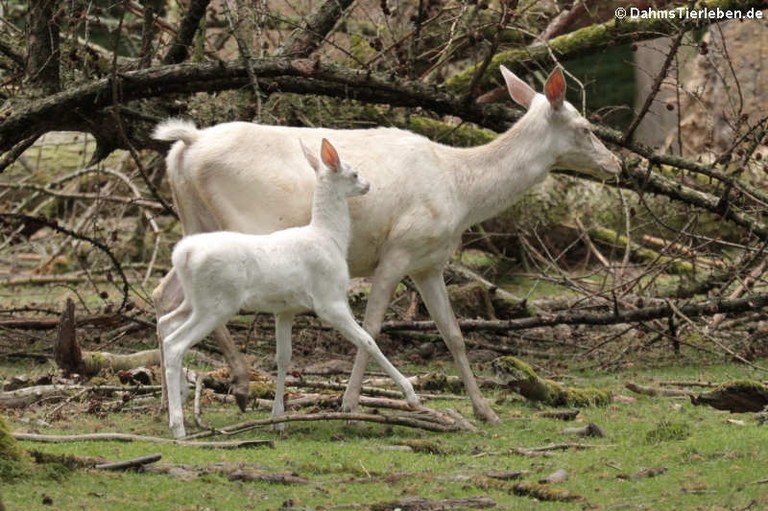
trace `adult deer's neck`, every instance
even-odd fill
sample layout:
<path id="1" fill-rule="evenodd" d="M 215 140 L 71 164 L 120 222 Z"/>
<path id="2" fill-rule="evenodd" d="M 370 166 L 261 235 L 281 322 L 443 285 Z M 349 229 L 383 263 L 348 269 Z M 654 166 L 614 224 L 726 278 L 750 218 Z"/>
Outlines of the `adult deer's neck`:
<path id="1" fill-rule="evenodd" d="M 552 136 L 542 106 L 534 104 L 531 110 L 512 127 L 489 144 L 457 151 L 456 156 L 460 164 L 455 174 L 458 198 L 464 216 L 460 224 L 463 229 L 498 215 L 508 208 L 526 191 L 545 177 L 555 161 Z"/>
<path id="2" fill-rule="evenodd" d="M 325 177 L 319 177 L 313 196 L 311 226 L 327 231 L 329 235 L 336 243 L 346 255 L 348 249 L 350 236 L 350 218 L 347 197 L 343 194 Z"/>

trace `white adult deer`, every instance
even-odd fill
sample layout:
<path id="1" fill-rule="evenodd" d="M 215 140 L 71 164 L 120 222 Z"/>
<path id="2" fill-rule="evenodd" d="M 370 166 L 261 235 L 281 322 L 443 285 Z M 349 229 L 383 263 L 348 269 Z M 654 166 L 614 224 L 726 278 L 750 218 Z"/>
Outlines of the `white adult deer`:
<path id="1" fill-rule="evenodd" d="M 322 137 L 331 138 L 349 162 L 364 171 L 372 185 L 372 193 L 351 200 L 352 234 L 348 259 L 351 276 L 371 276 L 372 285 L 362 326 L 375 338 L 378 334 L 396 284 L 407 274 L 411 277 L 454 359 L 477 418 L 493 422 L 499 419 L 483 398 L 466 357 L 464 340 L 449 301 L 442 271 L 466 228 L 503 212 L 526 190 L 543 179 L 551 168 L 569 169 L 603 179 L 620 173 L 620 161 L 591 132 L 590 125 L 565 98 L 566 84 L 561 68 L 556 68 L 547 79 L 543 94 L 539 94 L 502 65 L 501 71 L 512 99 L 528 111 L 512 128 L 487 145 L 470 148 L 453 148 L 401 129 L 339 130 L 266 126 L 247 123 L 225 123 L 199 131 L 192 125 L 170 121 L 158 129 L 160 140 L 178 140 L 167 156 L 168 176 L 186 234 L 223 229 L 251 233 L 264 233 L 308 223 L 315 176 L 301 162 L 291 141 L 298 138 L 317 144 Z M 243 406 L 247 392 L 247 370 L 224 326 L 214 332 L 231 365 L 238 402 Z M 345 409 L 356 410 L 368 356 L 359 349 L 343 402 Z M 160 312 L 176 305 L 180 299 L 177 276 L 171 270 L 152 295 Z"/>
<path id="2" fill-rule="evenodd" d="M 194 234 L 183 238 L 173 250 L 172 262 L 183 289 L 184 300 L 176 309 L 160 318 L 158 328 L 162 335 L 170 428 L 176 438 L 185 436 L 181 395 L 182 359 L 188 349 L 231 318 L 242 308 L 274 314 L 276 319 L 277 373 L 273 418 L 284 415 L 285 380 L 291 356 L 291 327 L 296 313 L 312 310 L 322 319 L 338 330 L 349 340 L 376 360 L 403 390 L 408 403 L 415 407 L 420 403 L 411 384 L 383 355 L 372 338 L 354 319 L 346 298 L 349 279 L 346 259 L 350 235 L 350 222 L 347 198 L 367 193 L 370 185 L 346 164 L 342 163 L 334 147 L 323 138 L 321 153 L 322 163 L 302 145 L 306 157 L 317 176 L 310 224 L 305 226 L 289 228 L 268 234 L 256 235 L 228 231 Z"/>

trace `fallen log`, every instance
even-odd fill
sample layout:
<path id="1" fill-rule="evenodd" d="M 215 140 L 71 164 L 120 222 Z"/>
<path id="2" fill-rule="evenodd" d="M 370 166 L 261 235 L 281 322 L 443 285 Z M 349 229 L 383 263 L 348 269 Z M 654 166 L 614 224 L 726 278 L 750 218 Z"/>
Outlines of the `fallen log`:
<path id="1" fill-rule="evenodd" d="M 231 441 L 221 442 L 178 440 L 168 438 L 120 433 L 99 433 L 72 435 L 47 435 L 31 433 L 15 432 L 11 435 L 18 440 L 48 443 L 61 443 L 93 441 L 139 442 L 173 444 L 185 447 L 190 447 L 224 449 L 234 449 L 260 447 L 274 447 L 274 442 L 270 440 Z"/>
<path id="2" fill-rule="evenodd" d="M 116 462 L 104 463 L 95 465 L 94 468 L 100 470 L 126 470 L 140 468 L 152 463 L 159 461 L 163 456 L 160 454 L 152 454 L 154 455 L 145 456 L 133 459 Z"/>
<path id="3" fill-rule="evenodd" d="M 77 384 L 52 384 L 32 386 L 0 393 L 0 408 L 22 408 L 43 400 L 52 401 L 67 399 L 82 393 L 102 393 L 129 392 L 137 394 L 147 394 L 161 391 L 159 386 L 128 386 L 112 385 L 88 386 Z"/>
<path id="4" fill-rule="evenodd" d="M 549 487 L 545 484 L 523 481 L 514 485 L 511 491 L 514 495 L 534 498 L 540 501 L 555 502 L 568 502 L 581 501 L 585 500 L 583 496 L 561 489 Z"/>
<path id="5" fill-rule="evenodd" d="M 640 385 L 631 381 L 627 381 L 624 386 L 629 390 L 635 393 L 655 397 L 688 397 L 693 395 L 693 393 L 684 389 L 655 387 L 652 386 Z"/>
<path id="6" fill-rule="evenodd" d="M 523 456 L 551 456 L 552 451 L 580 450 L 603 447 L 610 447 L 607 445 L 595 445 L 579 443 L 561 443 L 557 444 L 550 444 L 545 446 L 526 448 L 521 447 L 513 448 L 510 452 Z"/>
<path id="7" fill-rule="evenodd" d="M 651 320 L 667 318 L 679 313 L 689 318 L 704 316 L 712 316 L 719 313 L 736 313 L 759 310 L 768 306 L 768 293 L 757 293 L 748 297 L 736 299 L 714 299 L 677 306 L 670 303 L 649 307 L 627 310 L 617 310 L 606 312 L 591 312 L 566 310 L 524 318 L 505 320 L 459 320 L 459 326 L 465 331 L 489 331 L 502 332 L 560 325 L 612 325 L 616 324 L 646 322 Z M 382 326 L 382 332 L 407 330 L 422 331 L 437 330 L 433 321 L 387 321 Z"/>
<path id="8" fill-rule="evenodd" d="M 768 386 L 756 381 L 748 380 L 738 380 L 736 381 L 728 382 L 721 385 L 712 391 L 698 395 L 699 396 L 692 395 L 691 400 L 694 405 L 707 405 L 720 410 L 725 410 L 738 413 L 749 412 L 759 412 L 768 407 Z"/>
<path id="9" fill-rule="evenodd" d="M 496 507 L 496 502 L 487 497 L 475 497 L 452 499 L 446 499 L 434 500 L 418 497 L 409 497 L 393 501 L 379 503 L 375 503 L 370 506 L 370 511 L 439 511 L 471 509 L 484 509 Z"/>
<path id="10" fill-rule="evenodd" d="M 590 422 L 585 426 L 579 427 L 565 428 L 560 432 L 563 434 L 571 434 L 584 437 L 594 437 L 601 438 L 605 437 L 605 434 L 601 428 L 594 423 Z"/>
<path id="11" fill-rule="evenodd" d="M 612 396 L 611 391 L 593 388 L 584 388 L 568 387 L 557 382 L 539 377 L 529 365 L 512 356 L 503 356 L 492 361 L 492 366 L 500 383 L 520 394 L 528 400 L 535 401 L 551 406 L 583 407 L 588 406 L 605 406 L 611 402 Z"/>

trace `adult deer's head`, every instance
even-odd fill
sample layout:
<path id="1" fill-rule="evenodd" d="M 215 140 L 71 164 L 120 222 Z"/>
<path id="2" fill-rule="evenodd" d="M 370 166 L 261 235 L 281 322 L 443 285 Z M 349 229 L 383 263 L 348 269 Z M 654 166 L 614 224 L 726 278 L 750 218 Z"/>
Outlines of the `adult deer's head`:
<path id="1" fill-rule="evenodd" d="M 546 123 L 546 139 L 539 142 L 549 144 L 555 159 L 554 167 L 566 170 L 571 170 L 602 179 L 607 179 L 615 176 L 621 172 L 621 161 L 593 134 L 591 124 L 578 111 L 575 107 L 565 100 L 566 84 L 561 67 L 556 67 L 545 82 L 543 94 L 538 93 L 504 66 L 499 66 L 509 92 L 514 101 L 530 112 L 526 115 L 536 115 L 538 123 Z"/>

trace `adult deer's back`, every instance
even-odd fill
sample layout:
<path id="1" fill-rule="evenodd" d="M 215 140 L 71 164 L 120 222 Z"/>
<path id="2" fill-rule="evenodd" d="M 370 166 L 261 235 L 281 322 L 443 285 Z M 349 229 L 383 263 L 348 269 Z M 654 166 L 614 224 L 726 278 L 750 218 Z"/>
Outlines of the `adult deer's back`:
<path id="1" fill-rule="evenodd" d="M 315 183 L 313 172 L 291 146 L 297 138 L 318 145 L 323 137 L 330 137 L 349 162 L 370 177 L 372 191 L 366 196 L 350 200 L 353 234 L 349 254 L 350 271 L 353 276 L 366 276 L 372 273 L 384 244 L 404 239 L 390 240 L 398 231 L 428 228 L 420 245 L 425 245 L 434 230 L 456 229 L 459 220 L 457 211 L 451 207 L 457 192 L 454 183 L 447 176 L 455 171 L 447 165 L 454 163 L 439 151 L 453 152 L 452 148 L 436 144 L 424 137 L 400 129 L 335 130 L 280 127 L 243 123 L 227 123 L 200 130 L 182 121 L 170 121 L 159 128 L 159 135 L 166 129 L 184 129 L 197 135 L 194 144 L 175 144 L 168 156 L 168 173 L 176 204 L 179 210 L 185 234 L 215 230 L 229 230 L 259 234 L 308 223 L 310 216 L 311 199 Z"/>
<path id="2" fill-rule="evenodd" d="M 363 326 L 375 337 L 378 333 L 394 287 L 406 274 L 412 277 L 455 360 L 476 414 L 485 420 L 498 420 L 480 393 L 466 357 L 463 339 L 447 298 L 441 270 L 466 229 L 505 210 L 514 200 L 555 166 L 606 178 L 619 172 L 619 160 L 591 133 L 589 124 L 565 99 L 565 82 L 561 71 L 556 68 L 545 85 L 545 94 L 538 94 L 506 69 L 501 68 L 511 97 L 529 111 L 515 126 L 488 145 L 464 149 L 452 148 L 403 130 L 388 128 L 365 130 L 337 130 L 264 126 L 246 123 L 228 123 L 201 130 L 180 121 L 169 121 L 159 126 L 155 138 L 177 141 L 167 158 L 170 181 L 186 234 L 221 229 L 263 234 L 309 222 L 314 173 L 290 145 L 298 138 L 317 145 L 323 137 L 332 138 L 341 153 L 371 181 L 371 193 L 351 200 L 352 235 L 348 258 L 351 276 L 372 276 L 372 286 Z M 367 358 L 359 352 L 344 401 L 346 407 L 355 408 Z M 154 293 L 161 313 L 179 299 L 171 273 Z M 233 371 L 238 393 L 248 392 L 243 365 Z M 216 338 L 223 344 L 231 364 L 235 359 L 225 331 L 216 331 Z"/>

